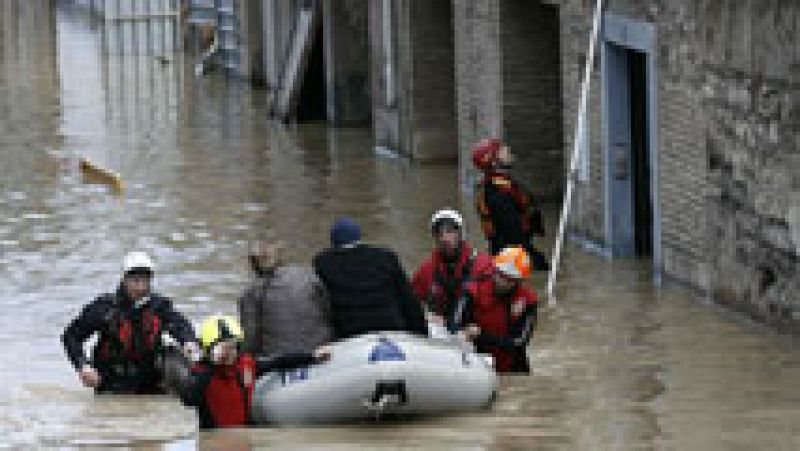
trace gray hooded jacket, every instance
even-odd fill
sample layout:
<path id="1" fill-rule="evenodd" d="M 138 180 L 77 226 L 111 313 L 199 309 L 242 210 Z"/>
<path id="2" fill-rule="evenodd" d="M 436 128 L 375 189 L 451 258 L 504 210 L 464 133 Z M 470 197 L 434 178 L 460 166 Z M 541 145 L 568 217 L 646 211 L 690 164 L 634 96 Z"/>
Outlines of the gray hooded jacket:
<path id="1" fill-rule="evenodd" d="M 238 303 L 239 313 L 245 337 L 245 350 L 256 356 L 264 357 L 291 352 L 311 352 L 317 347 L 332 340 L 329 302 L 323 287 L 312 268 L 297 266 L 279 266 L 272 272 L 256 279 L 240 298 Z"/>

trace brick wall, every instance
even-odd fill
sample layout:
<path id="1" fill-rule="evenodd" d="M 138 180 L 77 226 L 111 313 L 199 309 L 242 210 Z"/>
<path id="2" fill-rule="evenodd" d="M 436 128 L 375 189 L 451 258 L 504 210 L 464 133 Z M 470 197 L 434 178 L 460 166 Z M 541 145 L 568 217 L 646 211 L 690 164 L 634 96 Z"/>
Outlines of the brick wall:
<path id="1" fill-rule="evenodd" d="M 537 2 L 518 0 L 472 0 L 463 2 L 455 2 L 457 110 L 459 140 L 462 168 L 462 182 L 469 186 L 474 183 L 476 176 L 469 159 L 469 151 L 476 141 L 485 137 L 500 137 L 509 144 L 518 159 L 516 175 L 541 198 L 553 200 L 561 197 L 563 174 L 562 106 L 560 82 L 559 25 L 557 8 Z"/>
<path id="2" fill-rule="evenodd" d="M 473 186 L 477 178 L 470 159 L 470 150 L 476 141 L 484 137 L 502 137 L 502 73 L 500 15 L 500 0 L 469 0 L 453 2 L 454 14 L 456 82 L 456 111 L 458 131 L 460 182 L 467 189 Z"/>
<path id="3" fill-rule="evenodd" d="M 407 9 L 400 27 L 401 33 L 408 32 L 407 41 L 408 47 L 403 51 L 406 67 L 400 73 L 400 83 L 404 84 L 404 113 L 407 117 L 405 131 L 407 135 L 405 153 L 418 160 L 457 160 L 455 128 L 454 46 L 453 41 L 452 0 L 411 0 L 406 2 Z"/>
<path id="4" fill-rule="evenodd" d="M 561 199 L 564 164 L 562 129 L 563 124 L 560 80 L 559 21 L 557 8 L 527 0 L 503 0 L 501 10 L 502 86 L 503 92 L 503 137 L 517 157 L 516 171 L 519 178 L 539 197 L 550 201 Z"/>
<path id="5" fill-rule="evenodd" d="M 396 0 L 391 2 L 391 55 L 387 55 L 383 13 L 384 1 L 370 2 L 370 30 L 374 136 L 376 145 L 420 161 L 456 160 L 457 156 L 456 141 L 453 28 L 452 21 L 452 5 L 450 0 Z M 387 100 L 387 83 L 392 83 L 395 93 L 394 100 Z M 392 59 L 392 75 L 386 76 L 386 64 L 388 56 Z"/>

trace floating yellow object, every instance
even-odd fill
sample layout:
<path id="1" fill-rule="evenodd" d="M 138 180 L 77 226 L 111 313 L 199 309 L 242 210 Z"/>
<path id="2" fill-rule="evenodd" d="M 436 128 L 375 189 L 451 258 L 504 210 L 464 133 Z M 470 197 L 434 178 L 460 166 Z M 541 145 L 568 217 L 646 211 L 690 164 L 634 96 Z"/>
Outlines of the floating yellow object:
<path id="1" fill-rule="evenodd" d="M 79 167 L 85 181 L 89 183 L 105 184 L 113 189 L 115 193 L 120 194 L 124 189 L 124 184 L 118 173 L 101 167 L 87 159 L 82 157 L 79 161 Z"/>

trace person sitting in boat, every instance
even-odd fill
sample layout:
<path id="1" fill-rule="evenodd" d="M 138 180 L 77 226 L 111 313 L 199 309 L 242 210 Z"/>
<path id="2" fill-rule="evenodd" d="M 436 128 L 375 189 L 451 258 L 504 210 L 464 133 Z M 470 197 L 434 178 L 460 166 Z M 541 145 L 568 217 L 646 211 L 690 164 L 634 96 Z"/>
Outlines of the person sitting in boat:
<path id="1" fill-rule="evenodd" d="M 435 241 L 435 247 L 432 253 L 421 265 L 412 279 L 412 286 L 417 297 L 427 309 L 429 322 L 445 326 L 452 332 L 454 331 L 453 318 L 457 301 L 461 297 L 464 285 L 467 281 L 475 279 L 481 274 L 490 274 L 492 270 L 492 260 L 489 255 L 472 248 L 464 238 L 462 217 L 457 211 L 450 209 L 443 209 L 436 212 L 431 218 L 430 229 Z"/>
<path id="2" fill-rule="evenodd" d="M 242 351 L 241 347 L 245 336 L 238 321 L 231 316 L 213 315 L 202 321 L 201 330 L 202 359 L 193 366 L 189 381 L 180 395 L 183 403 L 197 409 L 201 429 L 235 427 L 252 424 L 250 410 L 253 392 L 257 378 L 268 372 L 305 366 L 327 360 L 330 356 L 330 349 L 325 346 L 317 348 L 313 353 L 303 352 L 282 354 L 267 358 L 255 358 L 250 354 Z"/>
<path id="3" fill-rule="evenodd" d="M 465 339 L 473 342 L 478 352 L 489 353 L 494 357 L 496 371 L 501 372 L 530 373 L 526 350 L 537 319 L 537 294 L 533 289 L 523 285 L 523 281 L 530 275 L 530 261 L 526 252 L 520 247 L 510 247 L 504 249 L 493 258 L 494 270 L 492 275 L 467 282 L 464 296 L 460 299 L 455 324 Z"/>
<path id="4" fill-rule="evenodd" d="M 533 246 L 533 235 L 544 236 L 544 231 L 541 213 L 533 204 L 531 195 L 510 175 L 514 158 L 508 146 L 495 139 L 483 139 L 473 149 L 472 157 L 474 165 L 484 174 L 476 189 L 476 197 L 477 209 L 481 219 L 481 227 L 489 243 L 490 253 L 495 256 L 503 249 L 510 246 L 522 246 L 532 259 L 534 268 L 538 270 L 550 270 L 546 257 Z"/>
<path id="5" fill-rule="evenodd" d="M 248 257 L 255 279 L 238 300 L 238 311 L 245 334 L 244 350 L 258 357 L 301 351 L 309 352 L 321 345 L 331 341 L 332 335 L 330 324 L 330 306 L 323 286 L 311 266 L 285 265 L 282 258 L 283 245 L 279 243 L 268 243 L 258 240 L 251 247 Z"/>
<path id="6" fill-rule="evenodd" d="M 335 339 L 343 339 L 370 332 L 385 331 L 402 331 L 427 336 L 428 329 L 423 310 L 415 296 L 397 255 L 389 250 L 361 243 L 361 231 L 359 225 L 349 218 L 341 218 L 333 224 L 330 234 L 332 247 L 323 251 L 313 258 L 314 269 L 326 288 L 330 300 L 332 323 Z"/>
<path id="7" fill-rule="evenodd" d="M 62 336 L 62 341 L 69 359 L 84 386 L 94 388 L 96 392 L 150 394 L 163 392 L 162 375 L 157 365 L 161 347 L 161 333 L 166 332 L 180 344 L 187 355 L 199 355 L 199 348 L 190 322 L 174 308 L 170 299 L 151 291 L 154 263 L 148 255 L 142 252 L 130 252 L 124 259 L 122 280 L 116 292 L 101 295 L 84 307 L 80 314 L 69 323 Z M 91 360 L 86 358 L 83 347 L 85 342 L 95 334 L 100 334 Z"/>

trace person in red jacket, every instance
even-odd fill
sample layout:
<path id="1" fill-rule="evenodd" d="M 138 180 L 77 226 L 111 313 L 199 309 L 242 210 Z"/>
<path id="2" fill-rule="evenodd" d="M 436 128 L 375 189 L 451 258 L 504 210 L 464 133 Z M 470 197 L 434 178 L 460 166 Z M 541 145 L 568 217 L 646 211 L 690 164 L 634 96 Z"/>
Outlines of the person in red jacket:
<path id="1" fill-rule="evenodd" d="M 435 242 L 435 247 L 432 253 L 421 265 L 413 276 L 412 285 L 415 295 L 426 308 L 429 322 L 445 326 L 454 333 L 453 319 L 457 302 L 462 293 L 464 284 L 481 274 L 492 273 L 492 261 L 490 256 L 474 249 L 465 241 L 463 234 L 463 219 L 457 211 L 450 209 L 443 209 L 436 212 L 431 219 L 430 226 Z"/>
<path id="2" fill-rule="evenodd" d="M 494 255 L 507 246 L 521 246 L 526 250 L 533 262 L 534 269 L 549 271 L 549 265 L 545 256 L 533 246 L 533 237 L 545 235 L 540 210 L 533 204 L 531 195 L 515 180 L 509 175 L 514 159 L 509 148 L 496 139 L 484 139 L 475 146 L 472 155 L 474 165 L 482 172 L 483 176 L 476 189 L 476 197 L 477 209 L 481 219 L 481 227 L 489 243 L 490 253 Z"/>
<path id="3" fill-rule="evenodd" d="M 251 355 L 239 351 L 244 337 L 241 327 L 234 317 L 214 315 L 204 320 L 201 329 L 201 342 L 204 352 L 203 359 L 192 368 L 191 379 L 181 394 L 182 401 L 186 404 L 197 408 L 201 429 L 245 426 L 251 423 L 250 410 L 252 395 L 256 379 L 266 372 L 305 366 L 325 360 L 330 357 L 330 350 L 325 346 L 317 348 L 313 354 L 303 352 L 284 354 L 269 358 L 254 359 Z"/>
<path id="4" fill-rule="evenodd" d="M 537 295 L 533 289 L 523 285 L 522 281 L 530 275 L 530 261 L 525 251 L 520 247 L 510 247 L 502 250 L 494 259 L 494 274 L 467 283 L 465 296 L 461 297 L 459 309 L 463 314 L 456 317 L 455 322 L 466 340 L 472 341 L 478 351 L 491 354 L 495 360 L 495 369 L 499 372 L 530 373 L 529 365 L 526 353 L 527 346 L 537 319 Z"/>

